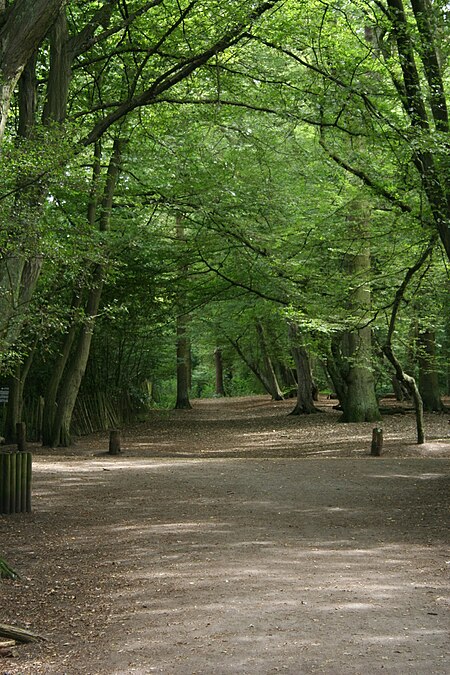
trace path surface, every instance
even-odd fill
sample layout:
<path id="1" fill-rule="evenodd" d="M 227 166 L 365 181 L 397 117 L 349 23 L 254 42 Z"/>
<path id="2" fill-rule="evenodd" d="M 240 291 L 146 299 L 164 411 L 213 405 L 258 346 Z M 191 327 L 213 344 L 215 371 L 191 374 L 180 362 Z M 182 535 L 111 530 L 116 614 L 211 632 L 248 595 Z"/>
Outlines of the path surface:
<path id="1" fill-rule="evenodd" d="M 197 404 L 197 411 L 156 415 L 149 425 L 138 427 L 125 438 L 126 450 L 118 459 L 104 455 L 105 439 L 99 436 L 79 444 L 76 455 L 36 452 L 34 467 L 34 514 L 0 517 L 1 548 L 5 556 L 23 575 L 21 581 L 0 583 L 0 622 L 27 625 L 48 638 L 48 642 L 18 648 L 18 658 L 0 660 L 0 673 L 23 675 L 37 673 L 107 675 L 134 673 L 248 675 L 327 673 L 331 675 L 384 673 L 445 674 L 450 673 L 449 636 L 450 601 L 448 532 L 449 442 L 444 418 L 433 418 L 433 438 L 424 450 L 412 449 L 405 418 L 386 421 L 387 455 L 377 459 L 366 455 L 371 425 L 335 425 L 335 417 L 314 416 L 315 421 L 286 418 L 284 406 L 259 399 L 241 402 Z M 317 441 L 324 427 L 320 455 Z"/>

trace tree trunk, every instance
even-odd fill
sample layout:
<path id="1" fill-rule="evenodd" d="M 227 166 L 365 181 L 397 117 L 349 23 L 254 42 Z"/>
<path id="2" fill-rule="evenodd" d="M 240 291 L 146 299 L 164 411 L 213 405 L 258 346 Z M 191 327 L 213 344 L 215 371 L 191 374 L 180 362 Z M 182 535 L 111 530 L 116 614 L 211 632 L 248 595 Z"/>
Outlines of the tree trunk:
<path id="1" fill-rule="evenodd" d="M 419 390 L 423 402 L 424 410 L 431 412 L 441 412 L 444 407 L 441 399 L 438 375 L 435 361 L 436 353 L 435 335 L 433 330 L 426 330 L 419 332 L 418 337 Z"/>
<path id="2" fill-rule="evenodd" d="M 10 214 L 10 221 L 7 225 L 10 231 L 9 239 L 15 242 L 15 249 L 12 255 L 3 259 L 0 265 L 0 369 L 2 356 L 9 346 L 19 338 L 26 315 L 29 303 L 34 293 L 41 271 L 43 259 L 39 252 L 39 229 L 35 225 L 41 217 L 47 189 L 41 180 L 35 176 L 21 175 L 19 171 L 17 178 L 18 190 L 14 206 Z M 36 54 L 33 50 L 21 70 L 18 98 L 19 111 L 18 135 L 23 139 L 31 140 L 36 122 L 37 96 Z M 63 119 L 62 111 L 66 109 L 70 73 L 54 55 L 56 29 L 52 29 L 51 48 L 52 54 L 47 91 L 46 111 L 43 117 L 44 124 Z M 68 43 L 68 35 L 64 12 L 61 12 L 55 25 L 59 26 L 57 51 L 61 52 L 61 45 Z M 11 6 L 11 10 L 21 4 L 25 7 L 29 4 L 18 0 Z M 37 1 L 34 8 L 28 7 L 30 11 L 43 3 Z M 29 183 L 28 188 L 21 187 L 21 182 Z M 21 17 L 24 22 L 28 21 L 28 17 Z M 47 2 L 49 6 L 57 3 Z"/>
<path id="3" fill-rule="evenodd" d="M 188 334 L 188 317 L 180 315 L 177 319 L 177 367 L 176 371 L 177 385 L 177 395 L 175 409 L 191 409 L 189 397 L 190 371 L 190 342 Z"/>
<path id="4" fill-rule="evenodd" d="M 313 393 L 314 389 L 309 357 L 307 352 L 304 346 L 301 342 L 301 335 L 297 323 L 289 322 L 289 333 L 291 341 L 294 360 L 296 366 L 297 378 L 297 400 L 295 408 L 291 411 L 290 415 L 310 414 L 319 412 L 314 404 Z"/>
<path id="5" fill-rule="evenodd" d="M 12 95 L 23 70 L 30 58 L 44 38 L 53 24 L 65 0 L 15 0 L 6 9 L 1 16 L 0 39 L 0 145 L 3 138 Z"/>
<path id="6" fill-rule="evenodd" d="M 59 392 L 50 441 L 52 447 L 70 445 L 71 441 L 70 429 L 73 412 L 79 390 L 87 365 L 95 322 L 99 307 L 103 288 L 105 270 L 102 264 L 97 264 L 93 272 L 91 286 L 89 290 L 85 314 L 85 320 L 78 337 L 76 345 L 69 363 L 65 371 Z M 99 230 L 105 232 L 109 230 L 113 198 L 121 168 L 123 141 L 115 139 L 107 173 L 99 221 Z M 94 183 L 97 179 L 98 167 L 95 161 L 93 171 Z M 89 217 L 95 219 L 95 210 L 90 210 Z"/>
<path id="7" fill-rule="evenodd" d="M 85 315 L 85 319 L 69 364 L 65 371 L 58 396 L 57 407 L 55 411 L 50 442 L 51 447 L 63 446 L 67 447 L 72 443 L 70 429 L 73 412 L 81 383 L 85 372 L 90 350 L 95 321 L 98 312 L 103 286 L 103 268 L 99 265 L 96 270 L 93 281 L 94 287 L 90 290 Z"/>
<path id="8" fill-rule="evenodd" d="M 328 352 L 324 366 L 340 405 L 342 408 L 342 403 L 345 399 L 347 394 L 347 385 L 345 380 L 345 376 L 347 364 L 343 360 L 341 350 L 341 338 L 337 336 L 332 336 Z"/>
<path id="9" fill-rule="evenodd" d="M 371 345 L 370 328 L 368 327 L 347 334 L 344 338 L 344 351 L 349 361 L 348 372 L 346 376 L 346 394 L 341 403 L 343 411 L 342 422 L 371 422 L 380 420 L 378 404 L 376 397 L 371 362 Z"/>
<path id="10" fill-rule="evenodd" d="M 345 376 L 346 389 L 344 397 L 341 401 L 343 411 L 342 422 L 367 422 L 378 421 L 380 417 L 372 368 L 372 345 L 370 325 L 364 325 L 371 311 L 371 297 L 368 279 L 371 268 L 369 242 L 369 230 L 366 204 L 355 199 L 353 203 L 353 214 L 348 218 L 355 241 L 359 249 L 356 253 L 348 255 L 345 260 L 345 266 L 352 289 L 349 299 L 349 311 L 354 315 L 356 324 L 364 324 L 347 332 L 342 339 L 342 353 L 347 362 Z"/>
<path id="11" fill-rule="evenodd" d="M 62 378 L 74 343 L 78 326 L 73 320 L 68 332 L 65 336 L 62 349 L 53 368 L 45 391 L 42 424 L 42 444 L 45 446 L 51 446 L 53 440 L 52 436 L 57 406 L 57 397 Z M 81 294 L 78 294 L 73 301 L 72 306 L 75 310 L 80 307 L 81 301 Z"/>
<path id="12" fill-rule="evenodd" d="M 220 348 L 216 348 L 214 352 L 215 372 L 215 395 L 221 397 L 226 396 L 224 385 L 223 372 L 223 365 L 222 352 Z"/>
<path id="13" fill-rule="evenodd" d="M 177 392 L 175 405 L 175 409 L 191 409 L 192 407 L 190 403 L 189 396 L 191 385 L 191 346 L 188 332 L 189 320 L 187 309 L 188 304 L 185 291 L 180 291 L 178 299 L 178 308 L 179 312 L 176 322 L 176 372 Z M 183 222 L 183 215 L 180 213 L 176 213 L 176 238 L 180 247 L 179 272 L 182 279 L 187 282 L 189 274 L 189 266 L 185 259 L 186 237 Z"/>
<path id="14" fill-rule="evenodd" d="M 271 395 L 273 400 L 283 400 L 283 396 L 273 365 L 268 346 L 264 328 L 261 322 L 257 320 L 256 327 L 262 354 L 262 358 L 264 369 L 264 379 L 267 383 L 266 389 Z"/>
<path id="15" fill-rule="evenodd" d="M 9 347 L 18 340 L 26 317 L 26 312 L 37 283 L 43 261 L 41 255 L 28 260 L 20 253 L 16 255 L 4 258 L 0 265 L 0 373 L 4 361 L 4 357 Z"/>
<path id="16" fill-rule="evenodd" d="M 16 428 L 17 430 L 17 423 L 21 421 L 23 408 L 23 395 L 25 383 L 33 360 L 35 348 L 33 348 L 23 364 L 17 364 L 14 375 L 9 378 L 9 393 L 7 410 L 4 433 L 6 443 L 15 443 L 17 440 Z"/>
<path id="17" fill-rule="evenodd" d="M 422 399 L 414 378 L 405 373 L 400 363 L 393 352 L 392 341 L 395 329 L 397 316 L 407 288 L 409 283 L 413 277 L 421 268 L 434 249 L 434 241 L 432 241 L 424 251 L 414 265 L 408 269 L 402 282 L 396 292 L 391 314 L 386 341 L 382 348 L 385 355 L 394 368 L 396 378 L 401 384 L 405 386 L 411 397 L 414 403 L 416 418 L 417 440 L 417 444 L 423 444 L 425 440 L 423 409 Z"/>
<path id="18" fill-rule="evenodd" d="M 425 441 L 423 406 L 419 390 L 414 378 L 405 373 L 399 362 L 393 352 L 390 340 L 391 336 L 389 335 L 387 344 L 384 345 L 383 350 L 384 353 L 394 368 L 396 377 L 400 383 L 404 384 L 412 399 L 414 404 L 416 417 L 417 444 L 423 444 Z"/>
<path id="19" fill-rule="evenodd" d="M 16 442 L 16 424 L 20 421 L 21 399 L 23 390 L 21 384 L 21 364 L 18 364 L 13 375 L 9 379 L 8 384 L 9 388 L 9 392 L 4 431 L 5 443 L 11 444 Z"/>

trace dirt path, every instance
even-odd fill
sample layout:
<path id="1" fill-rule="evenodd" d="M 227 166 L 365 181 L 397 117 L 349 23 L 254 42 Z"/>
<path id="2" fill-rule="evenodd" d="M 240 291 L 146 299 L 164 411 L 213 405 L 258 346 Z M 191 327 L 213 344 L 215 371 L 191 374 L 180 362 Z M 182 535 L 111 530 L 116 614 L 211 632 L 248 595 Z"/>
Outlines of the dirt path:
<path id="1" fill-rule="evenodd" d="M 34 514 L 0 517 L 1 551 L 23 575 L 22 581 L 0 583 L 0 622 L 29 626 L 49 639 L 45 643 L 19 647 L 17 658 L 0 660 L 0 674 L 22 675 L 38 673 L 107 675 L 133 673 L 199 674 L 208 675 L 290 673 L 364 674 L 379 673 L 448 674 L 450 670 L 448 631 L 450 602 L 448 532 L 448 495 L 450 452 L 448 417 L 428 417 L 429 442 L 420 449 L 413 445 L 414 429 L 410 416 L 396 415 L 385 418 L 386 456 L 369 458 L 371 425 L 338 425 L 335 412 L 300 419 L 286 416 L 290 403 L 273 404 L 264 398 L 200 402 L 192 412 L 155 413 L 149 421 L 124 435 L 124 453 L 117 459 L 104 454 L 107 439 L 97 435 L 77 444 L 76 453 L 45 453 L 37 447 L 34 462 Z"/>

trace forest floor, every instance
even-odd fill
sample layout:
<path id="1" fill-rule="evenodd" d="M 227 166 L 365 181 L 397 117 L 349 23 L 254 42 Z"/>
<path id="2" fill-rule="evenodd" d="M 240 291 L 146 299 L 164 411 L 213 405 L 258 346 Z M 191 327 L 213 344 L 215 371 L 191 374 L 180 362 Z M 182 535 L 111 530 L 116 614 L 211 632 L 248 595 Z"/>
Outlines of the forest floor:
<path id="1" fill-rule="evenodd" d="M 321 401 L 322 414 L 303 417 L 287 416 L 293 401 L 275 403 L 264 397 L 194 401 L 192 411 L 153 411 L 147 421 L 122 432 L 122 453 L 116 457 L 107 454 L 108 436 L 99 434 L 79 440 L 74 449 L 52 451 L 33 446 L 33 513 L 0 517 L 0 553 L 21 575 L 21 580 L 0 582 L 0 622 L 25 627 L 45 637 L 45 641 L 17 647 L 14 658 L 0 658 L 0 674 L 113 674 L 250 675 L 327 673 L 333 675 L 385 673 L 428 675 L 449 673 L 450 552 L 448 548 L 449 519 L 450 435 L 448 415 L 426 415 L 427 443 L 418 447 L 414 442 L 414 418 L 411 413 L 386 415 L 382 421 L 385 443 L 383 457 L 369 456 L 373 424 L 340 424 L 330 401 Z"/>

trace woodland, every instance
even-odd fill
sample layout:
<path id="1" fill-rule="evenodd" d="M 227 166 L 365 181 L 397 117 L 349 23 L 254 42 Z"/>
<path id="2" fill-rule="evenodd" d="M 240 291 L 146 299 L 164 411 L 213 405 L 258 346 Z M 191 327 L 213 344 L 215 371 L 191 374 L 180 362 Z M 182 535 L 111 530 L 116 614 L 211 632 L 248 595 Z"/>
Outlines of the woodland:
<path id="1" fill-rule="evenodd" d="M 1 433 L 7 442 L 15 442 L 17 423 L 24 420 L 29 438 L 50 447 L 69 446 L 75 435 L 125 424 L 152 406 L 190 408 L 190 397 L 268 393 L 276 400 L 296 395 L 295 414 L 314 414 L 317 391 L 336 397 L 344 422 L 378 421 L 380 397 L 389 392 L 409 398 L 417 413 L 417 441 L 424 442 L 423 411 L 441 411 L 450 387 L 450 314 L 449 310 L 450 192 L 448 89 L 449 9 L 442 0 L 234 1 L 111 0 L 80 2 L 56 0 L 4 0 L 0 5 L 0 225 L 0 337 Z"/>
<path id="2" fill-rule="evenodd" d="M 443 0 L 0 0 L 0 437 L 9 458 L 11 447 L 25 438 L 34 445 L 38 513 L 2 521 L 1 556 L 26 568 L 25 584 L 1 557 L 3 620 L 42 627 L 54 641 L 29 652 L 13 672 L 143 672 L 211 672 L 210 653 L 226 673 L 249 672 L 371 672 L 385 657 L 386 636 L 369 643 L 382 622 L 388 634 L 409 630 L 395 639 L 398 673 L 407 672 L 414 657 L 420 671 L 444 672 L 443 564 L 444 550 L 446 444 L 427 443 L 427 422 L 435 437 L 446 438 L 450 377 L 450 199 L 449 91 L 450 5 Z M 386 423 L 390 456 L 383 466 L 354 462 L 366 433 L 386 412 L 386 399 L 412 413 Z M 109 430 L 128 433 L 129 460 L 96 455 Z M 398 465 L 398 458 L 428 452 L 422 465 Z M 355 629 L 354 610 L 362 632 L 351 647 L 340 642 Z M 303 646 L 297 648 L 299 608 L 305 614 Z M 285 589 L 298 598 L 290 609 L 280 599 Z M 402 442 L 412 420 L 414 439 L 405 451 Z M 205 642 L 206 662 L 198 661 L 198 637 Z M 303 451 L 311 455 L 306 473 L 297 460 Z M 146 612 L 157 597 L 153 629 Z M 140 634 L 150 653 L 138 658 Z M 245 616 L 234 610 L 248 594 Z M 313 653 L 321 638 L 326 646 L 319 659 Z M 317 462 L 317 443 L 329 462 Z M 211 453 L 201 472 L 198 455 Z M 342 670 L 332 663 L 341 648 Z"/>

